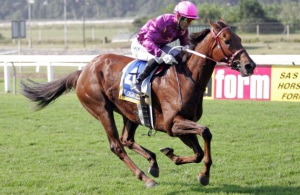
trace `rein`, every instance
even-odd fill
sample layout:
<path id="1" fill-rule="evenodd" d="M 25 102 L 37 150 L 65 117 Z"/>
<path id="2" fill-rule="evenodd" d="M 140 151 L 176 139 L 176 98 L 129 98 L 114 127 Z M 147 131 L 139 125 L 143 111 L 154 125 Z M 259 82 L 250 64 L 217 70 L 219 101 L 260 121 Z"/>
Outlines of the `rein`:
<path id="1" fill-rule="evenodd" d="M 205 59 L 208 59 L 215 62 L 218 65 L 224 65 L 229 67 L 233 67 L 234 63 L 234 60 L 237 55 L 246 50 L 242 49 L 241 49 L 233 53 L 229 50 L 227 46 L 223 47 L 219 39 L 219 35 L 224 31 L 228 29 L 230 29 L 230 27 L 225 27 L 217 34 L 216 35 L 212 28 L 211 31 L 211 32 L 214 38 L 215 38 L 215 43 L 213 43 L 218 45 L 218 48 L 220 48 L 222 52 L 224 57 L 227 62 L 223 62 L 217 61 L 212 58 L 209 57 L 205 55 L 190 49 L 186 49 L 182 50 L 196 55 Z M 225 54 L 224 49 L 224 47 L 226 51 L 232 55 L 229 57 Z M 183 48 L 182 46 L 176 46 L 176 48 L 180 47 Z"/>
<path id="2" fill-rule="evenodd" d="M 183 46 L 176 46 L 172 48 L 169 52 L 170 53 L 173 49 L 177 49 L 179 48 L 183 51 L 185 51 L 196 55 L 205 59 L 208 59 L 215 62 L 218 65 L 223 65 L 231 67 L 233 67 L 234 63 L 234 60 L 237 55 L 246 50 L 242 49 L 241 49 L 233 53 L 229 50 L 227 46 L 222 47 L 222 44 L 219 39 L 219 35 L 221 35 L 221 33 L 228 29 L 230 29 L 231 28 L 227 26 L 222 29 L 216 34 L 213 30 L 213 29 L 210 30 L 215 40 L 215 45 L 216 43 L 221 50 L 225 59 L 228 62 L 223 62 L 217 61 L 205 55 L 190 49 L 186 48 Z M 229 53 L 232 55 L 229 57 L 225 54 L 224 49 Z"/>
<path id="3" fill-rule="evenodd" d="M 216 63 L 216 65 L 224 65 L 232 68 L 233 69 L 238 69 L 239 67 L 238 68 L 239 64 L 236 68 L 234 65 L 235 65 L 234 60 L 237 55 L 245 51 L 244 49 L 240 49 L 234 53 L 233 53 L 229 50 L 227 46 L 222 47 L 223 44 L 222 43 L 219 38 L 219 36 L 226 30 L 231 28 L 228 26 L 223 28 L 216 34 L 211 27 L 210 31 L 215 39 L 214 45 L 217 44 L 218 48 L 222 51 L 224 58 L 227 62 L 221 62 L 209 57 L 205 55 L 190 49 L 186 48 L 183 46 L 176 46 L 172 47 L 170 51 L 168 53 L 170 54 L 172 50 L 176 49 L 180 49 L 183 51 L 185 51 L 203 58 L 206 59 L 210 60 Z M 181 105 L 183 104 L 181 90 L 177 73 L 176 68 L 173 69 L 175 69 L 176 79 L 177 79 L 179 95 L 180 95 Z M 224 50 L 225 48 L 226 52 L 231 54 L 231 56 L 229 58 L 226 54 Z"/>

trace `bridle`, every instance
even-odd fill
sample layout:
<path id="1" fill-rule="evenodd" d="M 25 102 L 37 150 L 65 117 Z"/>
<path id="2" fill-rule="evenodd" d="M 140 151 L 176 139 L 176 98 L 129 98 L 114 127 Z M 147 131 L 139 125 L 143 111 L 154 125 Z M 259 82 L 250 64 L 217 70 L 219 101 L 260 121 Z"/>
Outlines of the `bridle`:
<path id="1" fill-rule="evenodd" d="M 224 59 L 228 62 L 224 65 L 230 66 L 228 67 L 233 67 L 234 63 L 234 60 L 237 55 L 245 51 L 244 49 L 240 49 L 233 53 L 229 50 L 227 46 L 224 46 L 221 41 L 220 42 L 219 36 L 226 30 L 231 28 L 229 27 L 228 26 L 223 28 L 216 34 L 212 28 L 210 30 L 215 40 L 214 45 L 217 44 L 217 47 L 222 51 Z M 226 53 L 230 53 L 231 55 L 229 58 L 226 54 Z M 223 45 L 223 48 L 222 46 Z"/>
<path id="2" fill-rule="evenodd" d="M 208 59 L 215 62 L 217 66 L 218 65 L 223 65 L 231 67 L 233 69 L 234 69 L 238 70 L 240 67 L 240 65 L 236 63 L 235 64 L 234 58 L 235 60 L 236 56 L 245 51 L 244 49 L 240 49 L 234 53 L 233 53 L 229 50 L 227 46 L 222 47 L 223 44 L 221 42 L 219 38 L 220 34 L 221 34 L 226 30 L 231 28 L 229 27 L 228 26 L 223 28 L 216 34 L 211 27 L 210 31 L 215 39 L 215 41 L 213 47 L 217 44 L 217 47 L 222 51 L 224 59 L 228 62 L 223 62 L 217 61 L 205 55 L 190 49 L 186 48 L 182 46 L 176 46 L 172 48 L 171 49 L 168 53 L 170 54 L 173 49 L 180 49 L 183 51 L 185 51 L 196 55 L 205 59 Z M 177 72 L 175 69 L 176 77 L 178 85 L 179 94 L 181 102 L 181 106 L 183 104 L 182 99 L 181 89 L 179 85 L 179 81 L 177 73 Z M 230 52 L 231 56 L 229 57 L 225 54 Z M 226 50 L 226 53 L 225 52 L 224 50 Z"/>
<path id="3" fill-rule="evenodd" d="M 215 40 L 213 47 L 214 47 L 216 44 L 218 48 L 221 49 L 224 59 L 228 62 L 223 62 L 217 61 L 205 55 L 190 49 L 183 49 L 183 50 L 196 55 L 203 58 L 208 59 L 215 62 L 218 65 L 225 65 L 230 67 L 233 69 L 237 69 L 240 67 L 234 61 L 235 57 L 246 50 L 242 49 L 240 49 L 234 53 L 233 53 L 229 50 L 227 46 L 223 46 L 225 45 L 220 41 L 219 36 L 226 30 L 231 28 L 227 26 L 227 27 L 222 28 L 217 34 L 214 32 L 212 28 L 211 28 L 210 32 L 211 32 Z M 225 54 L 228 53 L 232 54 L 229 57 Z M 183 48 L 180 46 L 176 46 L 177 48 L 179 47 Z"/>

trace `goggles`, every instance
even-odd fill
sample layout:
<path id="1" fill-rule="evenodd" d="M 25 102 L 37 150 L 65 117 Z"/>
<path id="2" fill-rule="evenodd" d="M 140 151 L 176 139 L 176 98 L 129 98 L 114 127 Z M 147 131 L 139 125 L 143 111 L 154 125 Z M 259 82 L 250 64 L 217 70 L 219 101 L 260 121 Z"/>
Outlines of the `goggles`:
<path id="1" fill-rule="evenodd" d="M 183 17 L 182 16 L 181 21 L 182 21 L 189 24 L 194 20 L 189 18 Z"/>

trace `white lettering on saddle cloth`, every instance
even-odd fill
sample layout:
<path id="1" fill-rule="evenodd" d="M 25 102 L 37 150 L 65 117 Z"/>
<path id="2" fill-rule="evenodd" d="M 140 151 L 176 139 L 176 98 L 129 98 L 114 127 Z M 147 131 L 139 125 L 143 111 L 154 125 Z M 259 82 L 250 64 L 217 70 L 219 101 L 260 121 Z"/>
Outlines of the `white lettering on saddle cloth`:
<path id="1" fill-rule="evenodd" d="M 135 82 L 138 72 L 140 72 L 145 67 L 146 63 L 145 61 L 138 60 L 134 60 L 124 67 L 123 72 L 122 70 L 122 75 L 120 83 L 119 99 L 126 100 L 135 103 L 139 103 L 140 101 L 139 95 L 132 91 L 131 88 L 132 83 Z"/>

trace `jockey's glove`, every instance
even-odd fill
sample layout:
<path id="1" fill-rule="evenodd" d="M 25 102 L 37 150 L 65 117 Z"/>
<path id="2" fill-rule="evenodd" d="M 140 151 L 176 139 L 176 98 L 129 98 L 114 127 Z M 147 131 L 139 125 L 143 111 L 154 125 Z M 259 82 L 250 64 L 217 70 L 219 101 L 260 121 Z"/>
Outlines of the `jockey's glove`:
<path id="1" fill-rule="evenodd" d="M 184 45 L 186 46 L 182 46 L 181 50 L 183 51 L 187 51 L 185 50 L 189 49 L 190 46 L 188 45 Z"/>
<path id="2" fill-rule="evenodd" d="M 162 60 L 167 64 L 174 64 L 172 63 L 178 64 L 178 63 L 175 58 L 171 55 L 169 54 L 164 53 L 166 52 L 162 52 L 161 57 Z"/>

